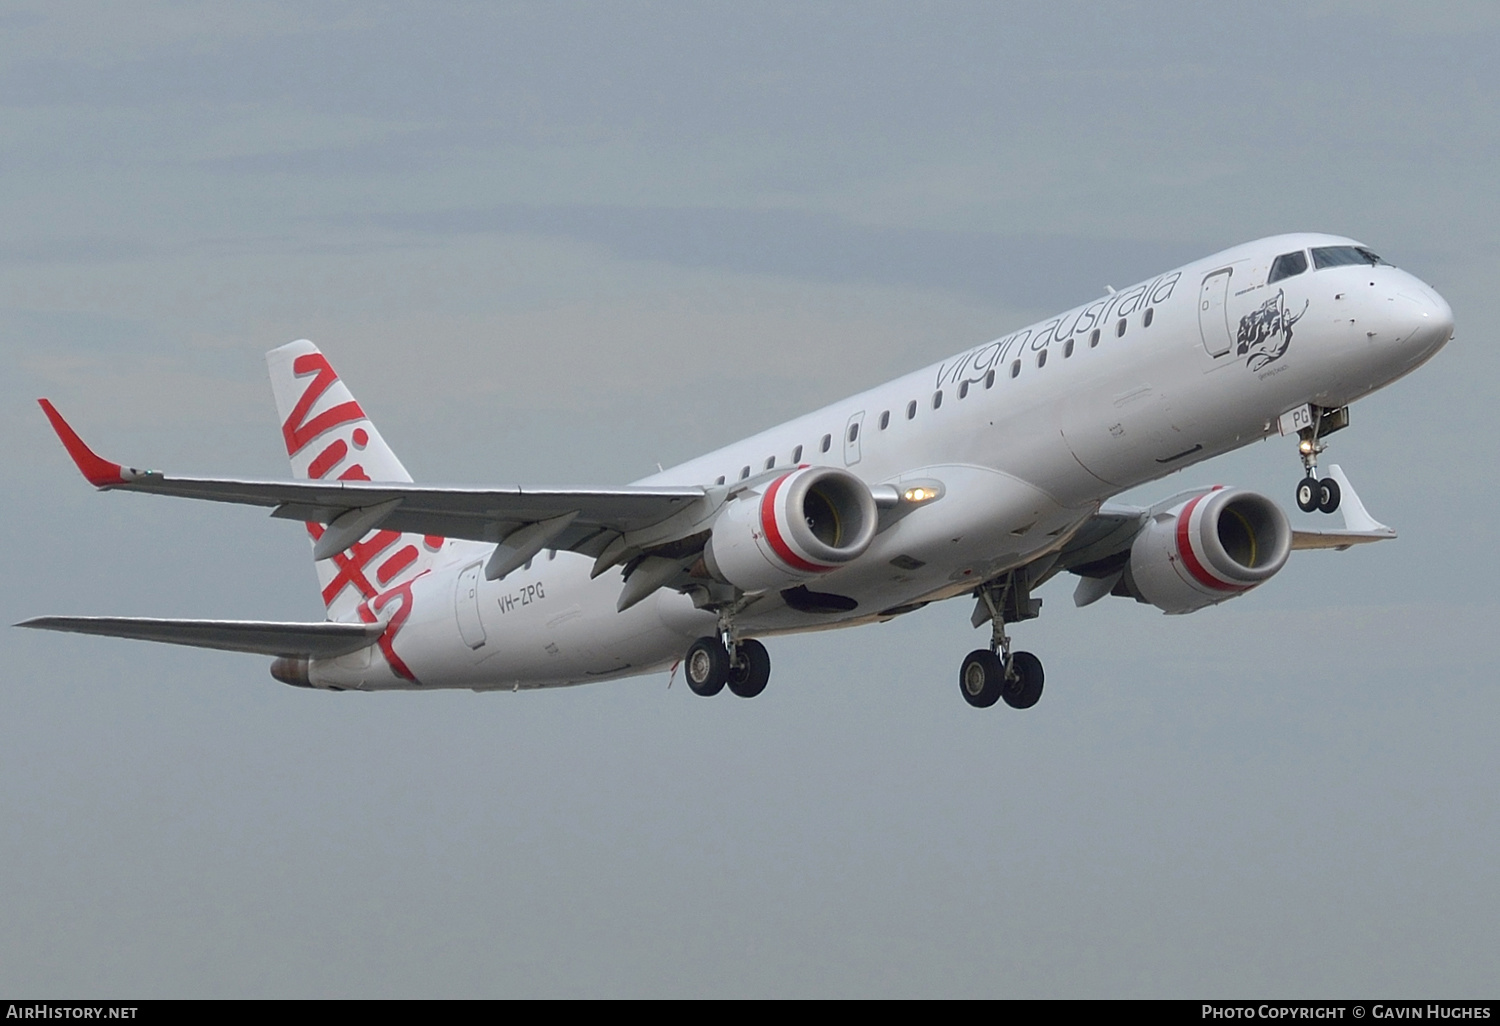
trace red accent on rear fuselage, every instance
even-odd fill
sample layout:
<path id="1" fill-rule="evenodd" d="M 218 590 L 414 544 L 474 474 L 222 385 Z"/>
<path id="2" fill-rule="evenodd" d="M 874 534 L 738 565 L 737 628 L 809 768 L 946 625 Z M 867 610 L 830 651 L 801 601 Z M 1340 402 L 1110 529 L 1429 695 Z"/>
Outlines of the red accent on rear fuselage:
<path id="1" fill-rule="evenodd" d="M 361 620 L 367 623 L 378 622 L 377 612 L 381 611 L 394 599 L 399 597 L 400 605 L 390 617 L 383 632 L 378 639 L 379 649 L 394 673 L 415 684 L 420 683 L 410 669 L 394 650 L 394 640 L 410 614 L 413 605 L 412 584 L 423 574 L 419 574 L 413 579 L 378 595 L 360 604 L 358 611 Z"/>

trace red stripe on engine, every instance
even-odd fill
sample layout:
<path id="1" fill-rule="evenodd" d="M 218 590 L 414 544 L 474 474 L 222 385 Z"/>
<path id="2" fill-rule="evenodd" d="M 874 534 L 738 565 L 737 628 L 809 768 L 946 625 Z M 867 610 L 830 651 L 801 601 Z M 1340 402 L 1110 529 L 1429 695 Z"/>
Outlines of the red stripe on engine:
<path id="1" fill-rule="evenodd" d="M 1193 511 L 1198 503 L 1205 497 L 1207 493 L 1192 499 L 1179 515 L 1176 530 L 1177 549 L 1188 572 L 1200 583 L 1207 587 L 1222 591 L 1248 591 L 1251 585 L 1238 585 L 1222 581 L 1212 575 L 1201 563 L 1192 549 L 1190 535 L 1190 522 Z"/>
<path id="2" fill-rule="evenodd" d="M 774 553 L 789 567 L 799 571 L 811 573 L 822 573 L 836 568 L 812 563 L 798 556 L 787 544 L 782 536 L 776 523 L 775 510 L 775 497 L 784 483 L 795 471 L 778 477 L 769 487 L 764 494 L 761 505 L 761 523 L 764 534 Z"/>

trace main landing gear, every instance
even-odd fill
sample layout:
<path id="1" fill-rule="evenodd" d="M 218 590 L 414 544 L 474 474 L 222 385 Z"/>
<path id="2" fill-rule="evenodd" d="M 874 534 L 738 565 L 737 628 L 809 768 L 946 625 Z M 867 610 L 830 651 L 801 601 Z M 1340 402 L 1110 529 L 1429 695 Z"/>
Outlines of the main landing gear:
<path id="1" fill-rule="evenodd" d="M 1299 452 L 1304 466 L 1305 476 L 1296 488 L 1296 499 L 1299 510 L 1310 513 L 1317 511 L 1330 515 L 1339 508 L 1341 497 L 1340 487 L 1334 478 L 1317 478 L 1317 458 L 1327 448 L 1321 438 L 1349 425 L 1348 408 L 1332 409 L 1311 406 L 1312 425 L 1299 430 Z"/>
<path id="2" fill-rule="evenodd" d="M 707 697 L 718 694 L 726 685 L 733 694 L 743 698 L 752 698 L 764 691 L 770 677 L 770 657 L 763 644 L 753 639 L 742 640 L 729 647 L 721 637 L 706 636 L 698 639 L 689 649 L 684 661 L 684 672 L 689 687 L 695 694 Z"/>
<path id="3" fill-rule="evenodd" d="M 1041 661 L 1030 652 L 1012 652 L 1005 628 L 1007 621 L 1016 622 L 1038 616 L 1040 600 L 1031 601 L 1028 582 L 1022 574 L 1014 572 L 979 589 L 975 618 L 977 627 L 986 617 L 992 623 L 991 647 L 971 652 L 962 663 L 959 676 L 960 690 L 966 701 L 975 708 L 988 708 L 1003 698 L 1006 704 L 1017 709 L 1030 708 L 1038 702 L 1043 691 L 1044 673 Z"/>
<path id="4" fill-rule="evenodd" d="M 1035 706 L 1043 691 L 1044 673 L 1040 660 L 1030 652 L 1015 652 L 1004 658 L 989 649 L 980 649 L 970 653 L 963 662 L 960 672 L 960 687 L 965 700 L 976 708 L 988 708 L 1002 698 L 1011 708 L 1023 709 Z"/>

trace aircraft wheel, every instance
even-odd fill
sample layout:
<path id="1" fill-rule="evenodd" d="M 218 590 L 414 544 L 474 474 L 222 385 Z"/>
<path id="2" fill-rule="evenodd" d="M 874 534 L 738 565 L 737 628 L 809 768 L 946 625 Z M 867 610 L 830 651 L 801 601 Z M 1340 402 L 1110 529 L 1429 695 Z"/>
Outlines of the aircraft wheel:
<path id="1" fill-rule="evenodd" d="M 753 639 L 742 641 L 739 646 L 740 666 L 730 665 L 727 674 L 727 683 L 730 691 L 740 698 L 753 698 L 763 692 L 768 682 L 771 668 L 769 655 L 763 644 Z"/>
<path id="2" fill-rule="evenodd" d="M 729 671 L 728 653 L 719 639 L 714 637 L 701 637 L 688 650 L 684 663 L 684 672 L 689 687 L 695 694 L 706 697 L 718 694 L 727 682 Z"/>
<path id="3" fill-rule="evenodd" d="M 1319 482 L 1319 494 L 1317 509 L 1326 514 L 1331 514 L 1338 509 L 1341 498 L 1341 490 L 1336 480 L 1328 477 Z"/>
<path id="4" fill-rule="evenodd" d="M 1014 708 L 1025 709 L 1034 706 L 1039 700 L 1043 691 L 1044 673 L 1041 661 L 1030 652 L 1013 652 L 1012 657 L 1012 668 L 1015 672 L 1015 680 L 1003 677 L 1003 696 L 1007 704 Z"/>
<path id="5" fill-rule="evenodd" d="M 1305 478 L 1299 483 L 1296 493 L 1296 500 L 1298 508 L 1304 512 L 1312 513 L 1318 509 L 1322 486 L 1317 479 L 1310 476 Z"/>
<path id="6" fill-rule="evenodd" d="M 961 665 L 959 684 L 964 698 L 972 707 L 987 708 L 994 705 L 1001 696 L 1004 683 L 1003 667 L 998 656 L 987 648 L 970 652 Z"/>

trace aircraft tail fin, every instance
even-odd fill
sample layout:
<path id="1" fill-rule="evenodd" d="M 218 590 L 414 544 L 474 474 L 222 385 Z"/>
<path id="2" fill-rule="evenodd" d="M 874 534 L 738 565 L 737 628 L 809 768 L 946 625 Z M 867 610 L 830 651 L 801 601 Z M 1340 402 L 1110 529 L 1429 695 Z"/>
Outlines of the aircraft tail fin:
<path id="1" fill-rule="evenodd" d="M 412 478 L 323 355 L 311 341 L 299 340 L 269 351 L 266 357 L 280 422 L 294 478 L 356 480 L 410 483 Z"/>
<path id="2" fill-rule="evenodd" d="M 324 355 L 311 341 L 298 340 L 269 351 L 266 357 L 283 436 L 294 479 L 409 483 L 413 480 Z M 327 526 L 308 521 L 323 600 L 331 620 L 375 620 L 370 601 L 406 584 L 432 566 L 446 539 L 379 529 L 382 519 L 395 508 L 388 503 L 386 508 L 355 509 Z M 333 544 L 318 542 L 327 534 L 334 536 Z"/>

